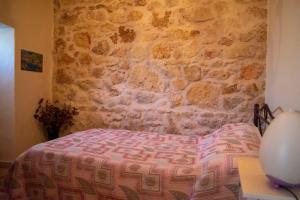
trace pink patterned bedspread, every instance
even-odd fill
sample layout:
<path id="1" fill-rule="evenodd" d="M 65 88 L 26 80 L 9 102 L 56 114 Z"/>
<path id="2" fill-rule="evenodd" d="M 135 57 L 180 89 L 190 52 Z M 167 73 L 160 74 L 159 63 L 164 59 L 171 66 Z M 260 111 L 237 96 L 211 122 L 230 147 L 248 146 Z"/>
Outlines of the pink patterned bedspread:
<path id="1" fill-rule="evenodd" d="M 140 200 L 204 200 L 235 199 L 238 192 L 238 175 L 236 160 L 239 156 L 257 156 L 260 141 L 257 130 L 254 126 L 245 124 L 229 124 L 207 136 L 187 136 L 128 131 L 124 130 L 112 130 L 94 129 L 75 133 L 68 136 L 34 146 L 17 158 L 10 172 L 9 182 L 11 199 L 30 200 Z"/>

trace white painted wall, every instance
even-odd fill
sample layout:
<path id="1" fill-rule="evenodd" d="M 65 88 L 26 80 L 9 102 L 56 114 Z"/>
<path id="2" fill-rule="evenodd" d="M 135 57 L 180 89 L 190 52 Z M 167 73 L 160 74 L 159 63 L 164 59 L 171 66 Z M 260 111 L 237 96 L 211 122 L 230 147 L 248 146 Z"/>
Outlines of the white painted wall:
<path id="1" fill-rule="evenodd" d="M 286 110 L 289 109 L 300 110 L 300 0 L 268 0 L 269 12 L 269 19 L 268 44 L 267 67 L 266 96 L 266 101 L 271 107 L 273 109 L 280 106 Z"/>
<path id="2" fill-rule="evenodd" d="M 11 157 L 13 157 L 15 153 L 14 143 L 15 141 L 15 132 L 14 128 L 15 122 L 15 116 L 14 103 L 15 105 L 14 90 L 14 29 L 10 27 L 4 25 L 0 23 L 0 160 L 5 161 L 9 161 Z"/>
<path id="3" fill-rule="evenodd" d="M 52 69 L 53 61 L 52 57 L 53 37 L 53 0 L 0 0 L 0 22 L 12 26 L 15 30 L 15 148 L 15 156 L 22 152 L 33 145 L 39 143 L 45 139 L 33 115 L 39 99 L 42 98 L 51 99 Z M 29 50 L 35 52 L 43 54 L 43 73 L 25 71 L 21 70 L 20 63 L 20 55 L 21 49 Z"/>

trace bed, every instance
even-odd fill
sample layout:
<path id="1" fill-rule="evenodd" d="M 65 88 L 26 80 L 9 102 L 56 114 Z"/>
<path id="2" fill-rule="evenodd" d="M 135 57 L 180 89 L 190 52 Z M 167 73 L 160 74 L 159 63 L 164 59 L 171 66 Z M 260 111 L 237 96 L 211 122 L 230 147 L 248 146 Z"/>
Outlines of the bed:
<path id="1" fill-rule="evenodd" d="M 209 135 L 205 136 L 189 136 L 140 132 L 120 130 L 94 129 L 76 133 L 51 141 L 33 146 L 16 159 L 11 169 L 8 181 L 9 185 L 9 194 L 12 200 L 18 199 L 23 200 L 119 200 L 192 200 L 204 199 L 211 200 L 223 200 L 237 199 L 239 187 L 239 178 L 236 163 L 237 158 L 241 156 L 257 156 L 260 142 L 259 132 L 255 126 L 241 123 L 226 125 Z"/>

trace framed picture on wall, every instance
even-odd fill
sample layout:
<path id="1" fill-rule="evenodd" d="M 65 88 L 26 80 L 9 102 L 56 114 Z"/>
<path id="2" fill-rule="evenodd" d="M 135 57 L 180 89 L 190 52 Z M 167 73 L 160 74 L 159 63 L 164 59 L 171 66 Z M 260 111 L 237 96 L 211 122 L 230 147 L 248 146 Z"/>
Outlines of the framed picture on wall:
<path id="1" fill-rule="evenodd" d="M 21 69 L 23 70 L 37 72 L 42 72 L 43 70 L 43 55 L 38 53 L 33 52 L 21 49 Z"/>

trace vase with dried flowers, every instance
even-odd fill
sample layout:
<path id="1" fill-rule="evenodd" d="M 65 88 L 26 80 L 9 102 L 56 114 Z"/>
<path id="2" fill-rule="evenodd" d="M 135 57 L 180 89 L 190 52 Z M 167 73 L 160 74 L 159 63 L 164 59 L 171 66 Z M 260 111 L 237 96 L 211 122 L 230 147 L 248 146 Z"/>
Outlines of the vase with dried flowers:
<path id="1" fill-rule="evenodd" d="M 49 103 L 49 101 L 44 101 L 44 99 L 40 99 L 38 103 L 38 106 L 33 117 L 37 120 L 42 124 L 48 135 L 48 140 L 52 140 L 58 138 L 61 128 L 65 128 L 66 129 L 73 125 L 74 116 L 78 115 L 79 113 L 77 108 L 65 104 L 61 106 L 56 102 L 53 104 Z"/>

